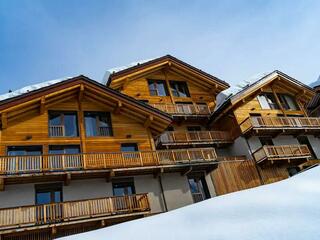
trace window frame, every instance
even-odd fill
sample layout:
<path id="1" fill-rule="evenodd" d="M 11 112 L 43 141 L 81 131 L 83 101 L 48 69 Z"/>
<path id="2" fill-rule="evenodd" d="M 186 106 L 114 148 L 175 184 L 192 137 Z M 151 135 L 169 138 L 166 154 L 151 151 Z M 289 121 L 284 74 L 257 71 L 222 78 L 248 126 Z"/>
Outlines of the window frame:
<path id="1" fill-rule="evenodd" d="M 41 205 L 43 204 L 38 204 L 37 198 L 37 194 L 40 193 L 50 192 L 50 203 L 47 204 L 54 203 L 59 203 L 55 201 L 54 194 L 56 192 L 60 192 L 60 202 L 63 202 L 63 188 L 62 183 L 58 182 L 59 183 L 40 184 L 35 184 L 34 188 L 35 190 L 35 205 Z"/>
<path id="2" fill-rule="evenodd" d="M 165 80 L 157 79 L 147 79 L 149 92 L 150 96 L 157 96 L 162 97 L 169 96 L 169 93 L 167 84 Z M 159 90 L 158 86 L 159 84 L 163 84 L 163 88 L 164 88 L 165 95 L 161 95 L 159 94 Z M 152 85 L 154 89 L 150 89 L 150 86 Z M 155 94 L 152 93 L 152 91 L 155 91 Z"/>
<path id="3" fill-rule="evenodd" d="M 176 97 L 180 97 L 189 98 L 191 97 L 189 89 L 188 84 L 186 81 L 182 81 L 170 80 L 169 82 L 170 90 L 173 96 Z M 181 96 L 179 88 L 179 84 L 183 85 L 185 92 L 184 94 L 187 96 Z"/>
<path id="4" fill-rule="evenodd" d="M 293 111 L 299 111 L 301 110 L 299 105 L 296 100 L 293 96 L 289 94 L 280 93 L 278 94 L 277 95 L 278 99 L 284 110 Z M 290 99 L 295 107 L 295 109 L 290 108 L 290 104 L 289 104 L 287 99 L 286 98 L 286 97 L 290 98 Z"/>
<path id="5" fill-rule="evenodd" d="M 129 189 L 127 188 L 130 187 L 132 192 L 132 194 L 125 194 L 121 196 L 127 196 L 134 195 L 136 194 L 136 190 L 133 178 L 120 178 L 118 179 L 114 179 L 112 182 L 112 188 L 113 196 L 120 196 L 115 194 L 115 185 L 120 185 L 122 189 L 123 188 Z M 124 186 L 121 186 L 122 185 Z"/>
<path id="6" fill-rule="evenodd" d="M 75 138 L 80 136 L 79 124 L 78 113 L 77 111 L 65 111 L 52 110 L 48 111 L 48 134 L 50 138 L 55 137 L 71 137 L 71 138 L 75 137 Z M 50 133 L 50 127 L 53 126 L 57 126 L 55 125 L 51 125 L 50 122 L 51 118 L 50 114 L 59 114 L 59 116 L 61 123 L 61 124 L 59 125 L 64 126 L 64 131 L 65 131 L 63 136 L 51 136 Z M 75 124 L 76 134 L 77 135 L 73 136 L 66 135 L 65 117 L 65 116 L 65 115 L 69 114 L 74 114 L 75 118 Z"/>
<path id="7" fill-rule="evenodd" d="M 264 93 L 260 93 L 257 97 L 258 101 L 260 105 L 261 109 L 266 110 L 280 110 L 280 107 L 278 103 L 277 102 L 276 98 L 274 94 L 270 92 L 262 92 Z M 261 101 L 262 101 L 261 98 L 264 97 L 266 103 L 268 104 L 269 108 L 265 108 Z M 272 104 L 269 103 L 268 99 L 270 99 L 272 100 Z M 269 97 L 269 98 L 267 97 L 268 95 Z"/>
<path id="8" fill-rule="evenodd" d="M 89 111 L 88 111 L 84 111 L 83 113 L 84 121 L 84 125 L 85 133 L 86 137 L 90 138 L 93 137 L 112 137 L 114 136 L 113 129 L 112 121 L 112 117 L 110 112 Z M 95 120 L 96 124 L 95 131 L 96 135 L 88 135 L 87 132 L 87 128 L 86 117 L 89 117 L 85 115 L 87 114 L 91 114 L 95 115 Z M 108 126 L 109 124 L 108 130 L 109 134 L 107 135 L 101 135 L 100 132 L 100 127 L 104 127 L 99 123 L 101 122 L 100 117 L 104 115 L 104 113 L 108 121 L 107 122 Z"/>

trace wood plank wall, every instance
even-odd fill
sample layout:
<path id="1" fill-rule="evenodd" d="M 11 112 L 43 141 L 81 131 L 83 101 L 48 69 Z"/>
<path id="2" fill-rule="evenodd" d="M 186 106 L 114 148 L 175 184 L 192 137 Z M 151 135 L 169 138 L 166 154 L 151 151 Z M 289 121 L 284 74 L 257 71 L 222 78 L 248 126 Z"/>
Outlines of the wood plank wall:
<path id="1" fill-rule="evenodd" d="M 211 174 L 212 179 L 215 187 L 216 194 L 221 195 L 233 192 L 255 187 L 261 185 L 261 183 L 254 161 L 250 160 L 240 162 L 223 162 L 219 163 L 218 168 L 214 170 Z"/>

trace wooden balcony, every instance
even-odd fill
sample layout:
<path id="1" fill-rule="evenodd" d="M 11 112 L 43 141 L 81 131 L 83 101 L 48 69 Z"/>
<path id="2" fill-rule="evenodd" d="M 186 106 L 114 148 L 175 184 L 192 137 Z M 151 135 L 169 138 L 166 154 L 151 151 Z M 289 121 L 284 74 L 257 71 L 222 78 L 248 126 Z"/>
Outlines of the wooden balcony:
<path id="1" fill-rule="evenodd" d="M 279 133 L 298 134 L 302 132 L 307 132 L 311 134 L 320 134 L 320 118 L 300 117 L 268 117 L 252 116 L 241 122 L 240 126 L 242 133 L 245 134 L 250 132 L 258 134 L 262 134 Z"/>
<path id="2" fill-rule="evenodd" d="M 233 140 L 230 132 L 224 131 L 167 131 L 159 136 L 156 140 L 157 146 L 161 146 L 172 147 L 176 146 L 177 147 L 189 145 L 206 146 L 215 144 L 216 145 L 221 145 L 231 143 L 233 142 Z"/>
<path id="3" fill-rule="evenodd" d="M 81 224 L 87 221 L 97 221 L 107 219 L 124 218 L 122 217 L 143 215 L 150 212 L 150 206 L 147 194 L 135 194 L 137 195 L 132 195 L 116 197 L 110 197 L 63 202 L 41 205 L 34 205 L 0 209 L 0 234 L 5 233 L 9 233 L 18 229 L 35 229 L 46 226 L 50 227 L 53 223 L 55 227 L 70 224 Z"/>
<path id="4" fill-rule="evenodd" d="M 72 174 L 75 179 L 80 178 L 94 176 L 98 177 L 102 176 L 106 177 L 106 172 L 118 175 L 125 175 L 129 172 L 132 174 L 147 174 L 157 172 L 158 170 L 170 172 L 182 171 L 186 168 L 192 167 L 194 169 L 199 169 L 209 171 L 213 170 L 217 157 L 216 153 L 214 148 L 197 148 L 193 149 L 166 150 L 152 151 L 103 153 L 88 153 L 74 154 L 52 155 L 24 156 L 0 156 L 0 177 L 6 178 L 6 182 L 10 184 L 10 178 L 14 184 L 17 177 L 29 177 L 31 182 L 35 181 L 37 176 L 55 176 L 67 173 Z"/>
<path id="5" fill-rule="evenodd" d="M 186 117 L 190 116 L 197 117 L 207 117 L 211 114 L 211 110 L 210 109 L 207 105 L 193 104 L 149 104 L 153 107 L 170 114 L 177 117 Z"/>
<path id="6" fill-rule="evenodd" d="M 311 158 L 311 154 L 307 145 L 284 145 L 280 146 L 264 146 L 259 149 L 253 153 L 254 158 L 258 164 L 266 160 L 271 162 L 272 163 L 275 161 L 281 160 L 290 161 L 295 159 L 300 160 L 307 160 Z"/>

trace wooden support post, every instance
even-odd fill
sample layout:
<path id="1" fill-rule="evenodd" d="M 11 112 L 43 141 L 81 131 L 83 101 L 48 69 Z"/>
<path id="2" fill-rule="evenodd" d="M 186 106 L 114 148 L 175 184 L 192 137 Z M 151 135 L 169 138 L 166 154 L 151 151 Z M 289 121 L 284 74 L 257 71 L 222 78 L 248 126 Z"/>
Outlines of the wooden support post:
<path id="1" fill-rule="evenodd" d="M 45 97 L 43 97 L 45 96 L 41 97 L 40 104 L 40 113 L 41 115 L 45 113 L 46 109 L 45 102 Z"/>
<path id="2" fill-rule="evenodd" d="M 5 182 L 3 177 L 0 177 L 0 191 L 4 191 L 5 189 Z"/>
<path id="3" fill-rule="evenodd" d="M 103 218 L 103 220 L 101 220 L 101 227 L 105 227 L 106 226 L 106 222 Z"/>
<path id="4" fill-rule="evenodd" d="M 153 121 L 153 117 L 154 116 L 150 115 L 149 116 L 144 123 L 144 127 L 147 128 L 149 128 L 151 124 Z"/>
<path id="5" fill-rule="evenodd" d="M 164 172 L 164 168 L 161 168 L 159 169 L 153 173 L 153 177 L 156 178 L 157 178 L 163 174 Z"/>
<path id="6" fill-rule="evenodd" d="M 80 102 L 82 102 L 84 95 L 84 85 L 82 84 L 81 83 L 79 91 L 78 100 Z"/>
<path id="7" fill-rule="evenodd" d="M 82 153 L 86 153 L 86 140 L 85 129 L 83 111 L 82 106 L 82 102 L 80 100 L 80 95 L 79 93 L 78 104 L 78 117 L 79 123 L 80 135 L 81 147 Z"/>
<path id="8" fill-rule="evenodd" d="M 66 173 L 64 182 L 65 186 L 69 186 L 71 182 L 71 173 Z"/>
<path id="9" fill-rule="evenodd" d="M 174 98 L 172 94 L 169 82 L 168 75 L 169 70 L 170 66 L 169 64 L 169 67 L 165 68 L 163 71 L 164 77 L 165 75 L 165 80 L 166 86 L 168 90 L 170 98 L 173 104 L 175 103 Z"/>
<path id="10" fill-rule="evenodd" d="M 6 129 L 7 127 L 7 113 L 5 112 L 4 111 L 1 115 L 1 117 L 2 129 Z"/>
<path id="11" fill-rule="evenodd" d="M 283 107 L 278 97 L 278 96 L 274 90 L 273 86 L 271 86 L 271 89 L 274 96 L 278 105 L 279 105 L 280 109 L 284 115 L 285 116 L 287 116 Z"/>
<path id="12" fill-rule="evenodd" d="M 51 234 L 54 238 L 56 236 L 57 232 L 57 228 L 53 226 L 51 229 Z"/>

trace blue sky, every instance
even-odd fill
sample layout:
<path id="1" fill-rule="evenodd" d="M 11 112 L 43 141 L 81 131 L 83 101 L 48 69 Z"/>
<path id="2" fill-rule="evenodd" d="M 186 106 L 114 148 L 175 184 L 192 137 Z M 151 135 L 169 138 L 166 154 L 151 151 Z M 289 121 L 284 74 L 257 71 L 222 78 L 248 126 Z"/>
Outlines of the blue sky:
<path id="1" fill-rule="evenodd" d="M 230 1 L 200 1 L 184 0 L 178 1 L 108 0 L 41 0 L 0 0 L 0 92 L 4 93 L 33 83 L 69 76 L 84 74 L 94 79 L 101 79 L 106 69 L 127 64 L 134 61 L 169 54 L 173 55 L 234 85 L 239 81 L 249 78 L 257 73 L 278 69 L 306 83 L 314 82 L 320 74 L 320 1 L 296 0 L 269 1 L 265 0 Z"/>

